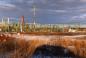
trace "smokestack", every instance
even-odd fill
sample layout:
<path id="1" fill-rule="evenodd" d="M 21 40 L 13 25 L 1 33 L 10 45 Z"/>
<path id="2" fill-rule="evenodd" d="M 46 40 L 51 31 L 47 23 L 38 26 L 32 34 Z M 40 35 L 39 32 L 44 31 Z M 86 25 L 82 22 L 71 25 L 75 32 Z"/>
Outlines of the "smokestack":
<path id="1" fill-rule="evenodd" d="M 3 22 L 3 17 L 2 20 L 2 25 L 4 21 Z"/>
<path id="2" fill-rule="evenodd" d="M 24 16 L 22 16 L 22 20 L 20 21 L 22 21 L 22 25 L 24 25 Z"/>
<path id="3" fill-rule="evenodd" d="M 20 27 L 22 33 L 24 30 L 24 16 L 21 16 L 20 23 Z"/>
<path id="4" fill-rule="evenodd" d="M 8 16 L 8 25 L 10 23 L 9 18 Z"/>

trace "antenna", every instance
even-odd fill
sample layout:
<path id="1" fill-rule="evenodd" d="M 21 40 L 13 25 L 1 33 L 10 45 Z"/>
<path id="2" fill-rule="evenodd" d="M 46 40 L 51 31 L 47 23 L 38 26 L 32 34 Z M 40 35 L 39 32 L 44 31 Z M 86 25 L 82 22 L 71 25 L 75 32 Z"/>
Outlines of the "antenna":
<path id="1" fill-rule="evenodd" d="M 34 1 L 33 2 L 33 10 L 32 8 L 33 12 L 33 16 L 32 20 L 33 24 L 37 23 L 35 22 L 36 12 L 36 7 Z"/>
<path id="2" fill-rule="evenodd" d="M 34 12 L 33 18 L 34 16 L 33 21 L 34 19 L 33 23 L 35 24 L 35 20 L 36 12 L 35 14 L 36 9 L 34 4 L 33 12 Z"/>
<path id="3" fill-rule="evenodd" d="M 33 13 L 32 19 L 33 27 L 33 31 L 35 31 L 35 27 L 36 21 L 35 22 L 36 12 L 36 6 L 33 0 L 32 0 L 33 2 L 33 6 L 32 4 L 33 9 L 32 7 Z"/>

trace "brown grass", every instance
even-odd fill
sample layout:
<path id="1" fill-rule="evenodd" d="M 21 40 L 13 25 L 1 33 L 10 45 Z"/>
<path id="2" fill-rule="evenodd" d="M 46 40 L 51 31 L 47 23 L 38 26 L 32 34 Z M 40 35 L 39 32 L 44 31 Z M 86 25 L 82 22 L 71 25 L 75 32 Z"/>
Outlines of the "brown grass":
<path id="1" fill-rule="evenodd" d="M 36 48 L 42 45 L 46 45 L 44 44 L 49 45 L 60 46 L 70 49 L 73 53 L 74 51 L 75 56 L 76 55 L 82 56 L 86 58 L 86 42 L 85 37 L 79 39 L 79 38 L 73 41 L 72 42 L 71 38 L 58 39 L 59 38 L 54 39 L 50 39 L 47 43 L 45 41 L 41 40 L 33 40 L 25 41 L 24 39 L 20 39 L 16 40 L 13 38 L 7 37 L 3 35 L 4 36 L 0 36 L 0 42 L 1 40 L 0 45 L 0 53 L 3 52 L 9 52 L 10 50 L 11 53 L 9 58 L 27 58 L 32 56 Z M 67 46 L 72 46 L 75 48 L 70 48 Z"/>

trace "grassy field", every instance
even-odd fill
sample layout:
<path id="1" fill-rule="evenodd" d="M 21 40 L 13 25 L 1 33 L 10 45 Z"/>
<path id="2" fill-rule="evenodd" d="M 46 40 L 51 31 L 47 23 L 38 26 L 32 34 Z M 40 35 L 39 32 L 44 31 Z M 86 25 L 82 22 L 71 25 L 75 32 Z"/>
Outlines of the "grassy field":
<path id="1" fill-rule="evenodd" d="M 77 58 L 81 57 L 79 58 L 83 57 L 81 58 L 86 58 L 86 38 L 85 40 L 86 36 L 79 37 L 67 36 L 60 36 L 60 37 L 55 35 L 55 37 L 53 37 L 46 41 L 46 38 L 45 40 L 38 40 L 40 39 L 34 40 L 29 40 L 27 41 L 23 39 L 18 39 L 7 36 L 2 34 L 1 36 L 0 34 L 0 58 L 4 57 L 5 58 L 31 58 L 35 52 L 36 50 L 37 49 L 42 46 L 45 45 L 50 46 L 54 46 L 58 47 L 59 46 L 71 51 L 76 57 Z M 53 50 L 51 48 L 53 47 L 51 47 L 47 48 L 52 50 L 52 51 L 49 50 L 52 55 Z M 41 39 L 41 36 L 39 36 L 40 38 Z M 32 36 L 34 36 L 33 34 Z M 37 38 L 36 36 L 35 38 Z M 58 54 L 57 56 L 59 56 Z M 57 48 L 56 49 L 57 51 Z"/>

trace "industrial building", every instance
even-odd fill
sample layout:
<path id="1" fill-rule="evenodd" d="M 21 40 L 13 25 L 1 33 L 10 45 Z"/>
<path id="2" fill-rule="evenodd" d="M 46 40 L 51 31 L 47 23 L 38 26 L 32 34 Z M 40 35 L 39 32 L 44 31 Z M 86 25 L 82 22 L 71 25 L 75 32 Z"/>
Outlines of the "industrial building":
<path id="1" fill-rule="evenodd" d="M 8 17 L 6 17 L 2 18 L 1 22 L 0 23 L 0 31 L 3 32 L 85 32 L 86 30 L 85 25 L 81 24 L 83 25 L 77 24 L 45 24 L 35 23 L 37 22 L 33 23 L 35 22 L 31 23 L 25 23 L 25 21 L 24 16 L 20 16 L 22 17 L 18 18 L 18 22 L 15 22 L 15 23 L 9 20 L 11 19 Z"/>

